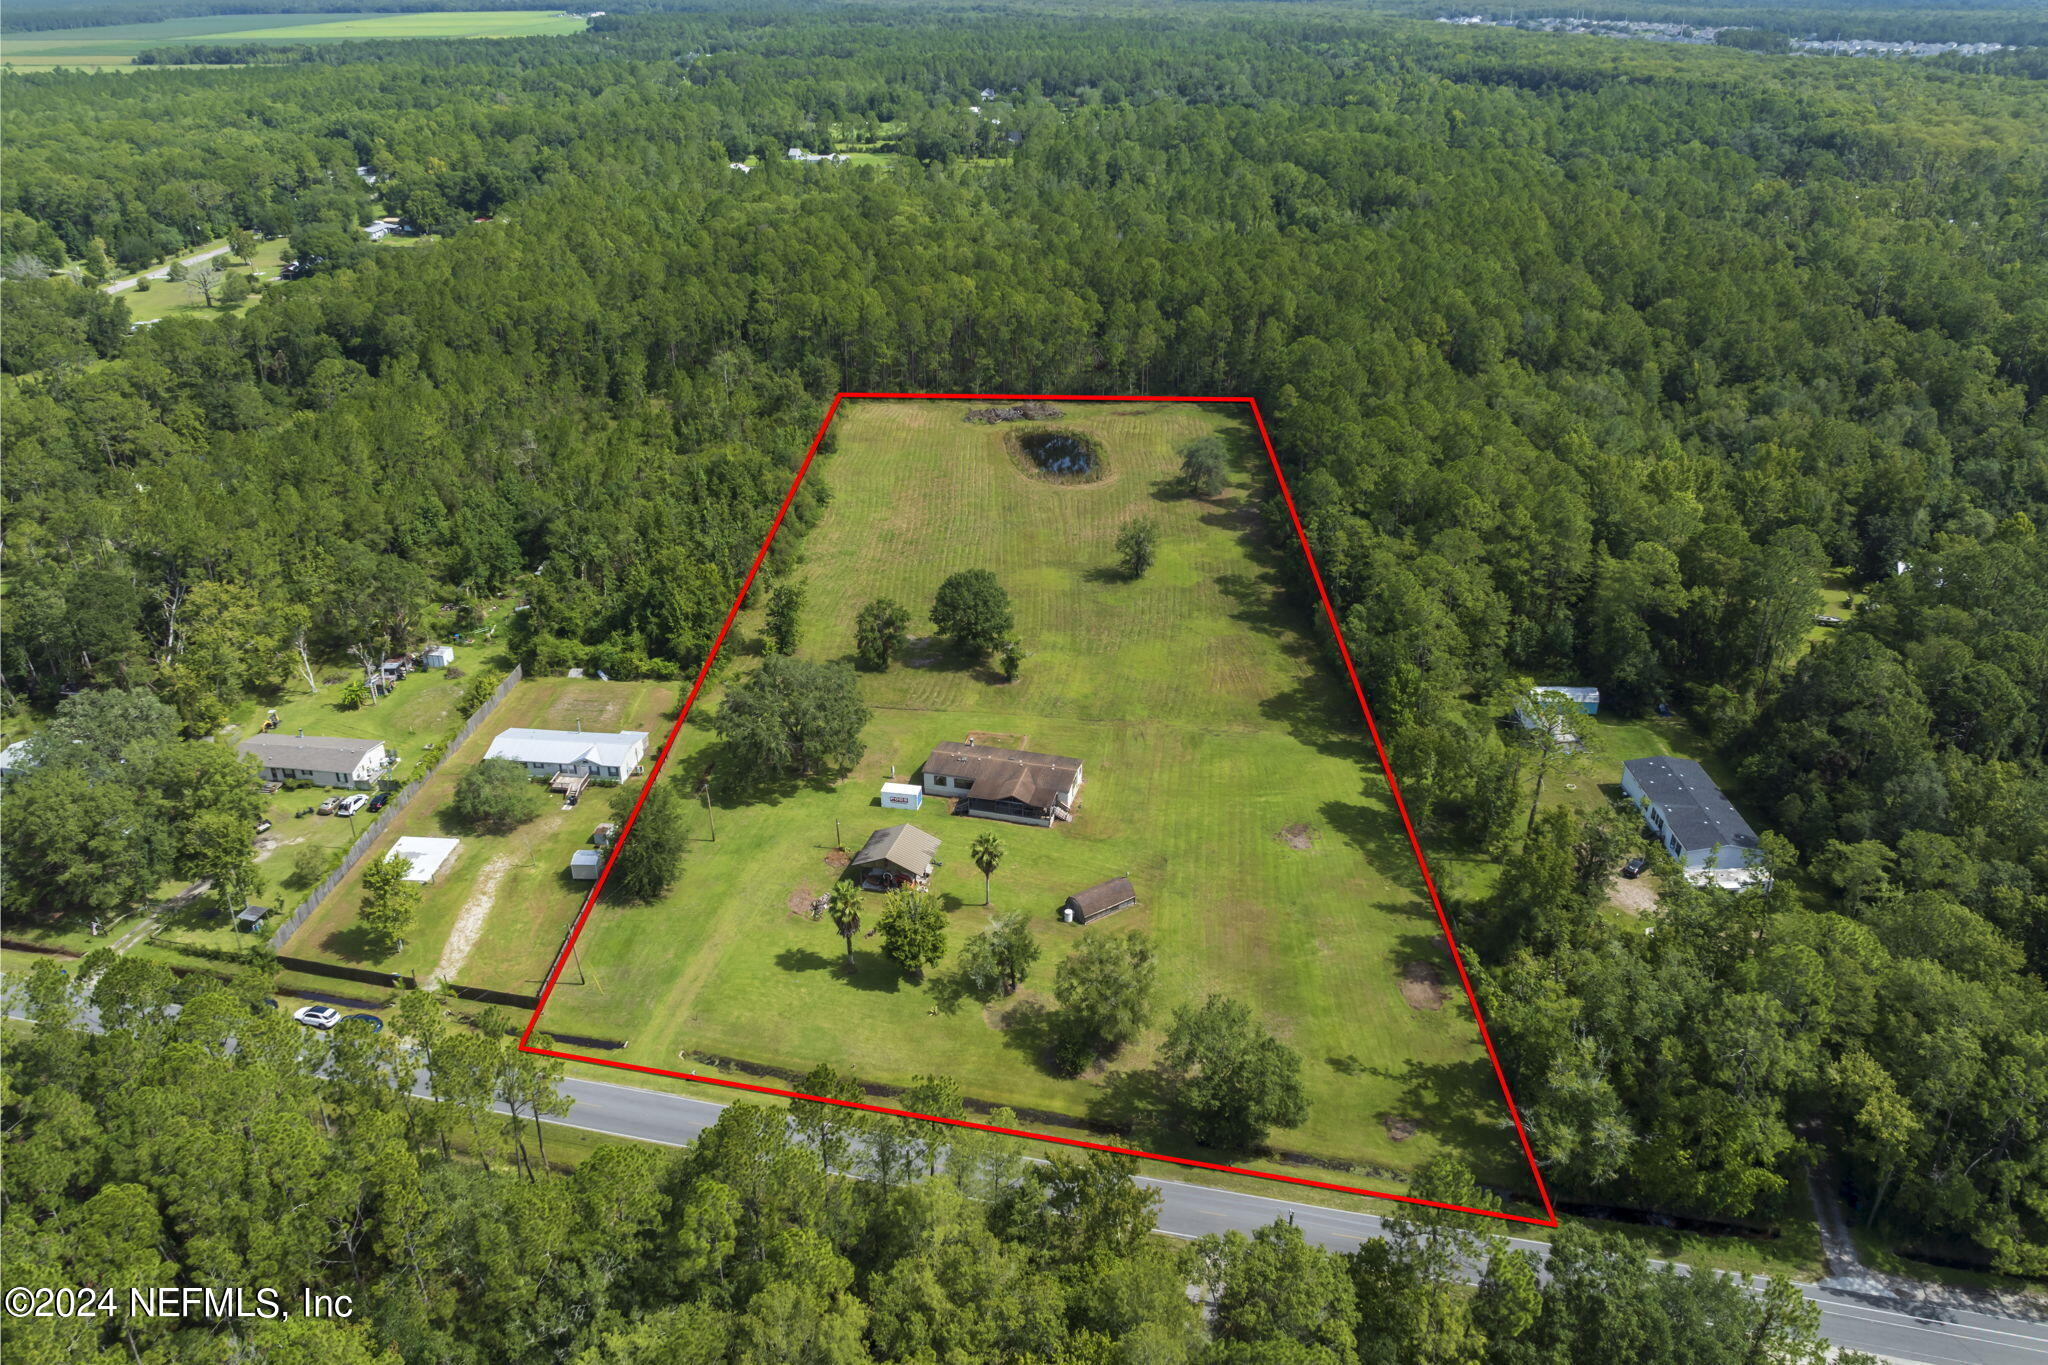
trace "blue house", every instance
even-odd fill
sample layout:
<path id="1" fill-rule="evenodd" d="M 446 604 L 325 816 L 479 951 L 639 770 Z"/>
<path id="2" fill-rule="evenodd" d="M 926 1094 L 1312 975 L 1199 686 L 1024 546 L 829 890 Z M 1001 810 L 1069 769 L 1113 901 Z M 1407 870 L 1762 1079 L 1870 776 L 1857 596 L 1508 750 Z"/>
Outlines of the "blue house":
<path id="1" fill-rule="evenodd" d="M 1686 871 L 1737 870 L 1757 865 L 1761 859 L 1761 846 L 1754 831 L 1697 762 L 1672 756 L 1631 759 L 1623 765 L 1622 790 L 1642 813 L 1649 828 Z"/>
<path id="2" fill-rule="evenodd" d="M 1599 689 L 1588 686 L 1554 685 L 1539 685 L 1531 689 L 1526 699 L 1515 708 L 1516 719 L 1525 730 L 1536 730 L 1539 725 L 1535 706 L 1543 701 L 1571 703 L 1586 715 L 1597 715 L 1600 701 Z M 1562 717 L 1554 717 L 1551 723 L 1560 742 L 1575 746 L 1580 736 L 1566 731 Z"/>

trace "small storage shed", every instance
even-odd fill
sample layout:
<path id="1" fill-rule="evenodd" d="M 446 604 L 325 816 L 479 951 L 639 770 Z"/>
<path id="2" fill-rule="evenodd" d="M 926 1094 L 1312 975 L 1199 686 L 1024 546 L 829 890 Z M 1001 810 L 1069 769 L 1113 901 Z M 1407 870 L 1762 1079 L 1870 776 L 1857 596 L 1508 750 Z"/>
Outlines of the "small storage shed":
<path id="1" fill-rule="evenodd" d="M 271 912 L 271 908 L 250 904 L 234 919 L 236 931 L 253 933 L 259 930 L 263 922 Z"/>
<path id="2" fill-rule="evenodd" d="M 1137 903 L 1136 893 L 1128 877 L 1116 877 L 1069 896 L 1059 909 L 1062 922 L 1085 924 Z"/>
<path id="3" fill-rule="evenodd" d="M 923 792 L 921 786 L 891 782 L 886 782 L 881 785 L 880 803 L 883 807 L 913 810 L 921 808 Z"/>
<path id="4" fill-rule="evenodd" d="M 592 881 L 596 880 L 604 864 L 605 854 L 598 849 L 590 848 L 573 851 L 570 861 L 570 873 L 573 879 Z"/>
<path id="5" fill-rule="evenodd" d="M 450 667 L 456 659 L 452 647 L 444 644 L 437 644 L 427 648 L 421 655 L 422 665 L 428 669 Z"/>

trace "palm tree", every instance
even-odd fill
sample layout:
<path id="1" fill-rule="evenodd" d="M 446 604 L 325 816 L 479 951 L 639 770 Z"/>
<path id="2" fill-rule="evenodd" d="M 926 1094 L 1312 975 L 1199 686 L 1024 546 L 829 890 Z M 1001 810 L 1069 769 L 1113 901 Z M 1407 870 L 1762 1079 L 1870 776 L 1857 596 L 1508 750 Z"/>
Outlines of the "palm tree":
<path id="1" fill-rule="evenodd" d="M 861 927 L 858 893 L 850 883 L 842 881 L 833 886 L 827 897 L 827 910 L 837 930 L 846 942 L 846 963 L 849 970 L 853 970 L 852 939 Z"/>
<path id="2" fill-rule="evenodd" d="M 994 872 L 999 866 L 1006 852 L 1005 846 L 997 835 L 992 832 L 985 832 L 978 836 L 971 845 L 970 854 L 973 864 L 984 874 L 984 906 L 990 903 L 989 882 Z"/>

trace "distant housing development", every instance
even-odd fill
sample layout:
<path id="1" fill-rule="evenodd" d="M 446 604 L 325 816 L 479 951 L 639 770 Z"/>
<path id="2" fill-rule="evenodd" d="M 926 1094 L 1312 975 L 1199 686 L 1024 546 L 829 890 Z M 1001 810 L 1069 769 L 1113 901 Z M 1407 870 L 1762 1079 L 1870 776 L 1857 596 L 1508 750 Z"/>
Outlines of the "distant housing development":
<path id="1" fill-rule="evenodd" d="M 486 755 L 486 759 L 505 759 L 523 764 L 532 776 L 564 774 L 604 779 L 621 779 L 631 774 L 645 755 L 647 732 L 593 732 L 511 728 L 495 737 Z"/>
<path id="2" fill-rule="evenodd" d="M 1760 863 L 1761 847 L 1756 834 L 1700 765 L 1693 760 L 1670 757 L 1650 757 L 1630 760 L 1623 765 L 1622 791 L 1643 814 L 1648 826 L 1694 880 L 1710 880 L 1714 873 L 1743 873 Z"/>
<path id="3" fill-rule="evenodd" d="M 1059 820 L 1071 820 L 1084 777 L 1080 759 L 946 741 L 933 748 L 923 767 L 924 794 L 961 799 L 955 813 L 1049 827 Z"/>
<path id="4" fill-rule="evenodd" d="M 257 758 L 264 781 L 303 781 L 326 786 L 349 787 L 368 785 L 394 763 L 382 741 L 355 738 L 309 737 L 302 734 L 291 736 L 263 734 L 239 742 L 237 750 Z"/>

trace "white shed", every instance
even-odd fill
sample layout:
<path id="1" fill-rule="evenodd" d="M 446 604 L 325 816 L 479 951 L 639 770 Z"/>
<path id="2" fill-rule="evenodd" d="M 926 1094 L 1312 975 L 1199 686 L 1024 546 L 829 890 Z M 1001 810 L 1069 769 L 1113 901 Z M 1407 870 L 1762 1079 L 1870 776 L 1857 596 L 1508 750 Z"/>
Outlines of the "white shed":
<path id="1" fill-rule="evenodd" d="M 886 782 L 881 785 L 880 804 L 888 808 L 915 810 L 921 808 L 923 793 L 921 786 L 891 782 Z"/>
<path id="2" fill-rule="evenodd" d="M 403 880 L 408 882 L 429 883 L 435 881 L 459 848 L 459 839 L 412 836 L 404 836 L 395 842 L 388 855 L 407 860 L 411 865 Z"/>
<path id="3" fill-rule="evenodd" d="M 422 665 L 427 668 L 447 668 L 455 662 L 455 653 L 451 646 L 438 644 L 429 647 L 421 653 Z"/>
<path id="4" fill-rule="evenodd" d="M 603 866 L 605 855 L 602 851 L 593 848 L 576 850 L 572 854 L 570 862 L 570 874 L 574 880 L 596 880 Z"/>

